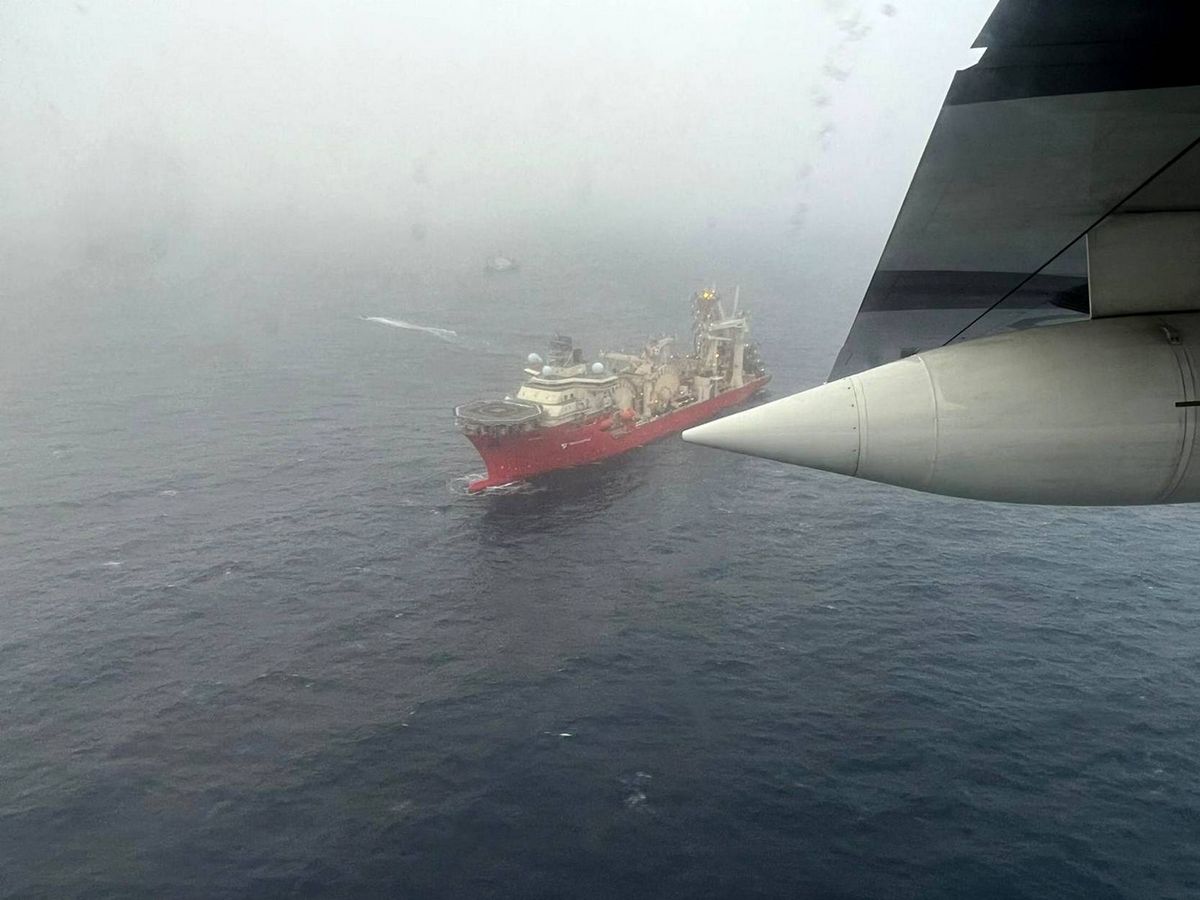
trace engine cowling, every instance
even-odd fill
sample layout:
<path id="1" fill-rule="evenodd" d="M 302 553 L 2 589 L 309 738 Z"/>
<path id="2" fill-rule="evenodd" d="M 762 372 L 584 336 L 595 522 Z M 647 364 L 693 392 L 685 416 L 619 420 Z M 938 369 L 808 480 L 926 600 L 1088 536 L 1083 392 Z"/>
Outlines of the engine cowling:
<path id="1" fill-rule="evenodd" d="M 1046 326 L 926 351 L 684 432 L 688 441 L 934 493 L 1005 502 L 1081 505 L 1122 505 L 1200 501 L 1200 464 L 1196 435 L 1200 402 L 1193 360 L 1200 366 L 1200 313 L 1132 316 Z"/>

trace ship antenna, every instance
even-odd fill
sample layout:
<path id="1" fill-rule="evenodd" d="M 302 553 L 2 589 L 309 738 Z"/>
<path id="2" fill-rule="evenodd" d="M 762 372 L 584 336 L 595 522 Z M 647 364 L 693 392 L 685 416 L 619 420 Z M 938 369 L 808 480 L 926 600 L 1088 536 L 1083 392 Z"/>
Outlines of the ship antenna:
<path id="1" fill-rule="evenodd" d="M 738 313 L 740 294 L 740 285 L 736 285 L 735 288 L 731 317 L 736 317 Z"/>

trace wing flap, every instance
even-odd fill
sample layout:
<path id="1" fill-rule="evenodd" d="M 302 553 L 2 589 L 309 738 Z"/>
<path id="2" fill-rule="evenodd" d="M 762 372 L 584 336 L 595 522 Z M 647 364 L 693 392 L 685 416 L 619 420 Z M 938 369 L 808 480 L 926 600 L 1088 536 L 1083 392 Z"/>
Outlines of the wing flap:
<path id="1" fill-rule="evenodd" d="M 1109 217 L 1088 235 L 1089 277 L 1092 318 L 1101 318 L 1122 315 L 1181 312 L 1200 309 L 1200 212 L 1172 212 L 1125 213 Z"/>

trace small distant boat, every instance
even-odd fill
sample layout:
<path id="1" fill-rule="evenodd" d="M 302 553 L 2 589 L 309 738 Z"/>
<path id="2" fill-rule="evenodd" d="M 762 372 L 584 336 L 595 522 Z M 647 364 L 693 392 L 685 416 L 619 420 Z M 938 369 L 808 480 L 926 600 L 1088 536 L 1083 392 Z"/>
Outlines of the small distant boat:
<path id="1" fill-rule="evenodd" d="M 485 272 L 496 273 L 515 272 L 519 269 L 519 263 L 514 259 L 510 257 L 502 255 L 496 255 L 491 257 L 485 262 L 484 269 Z"/>

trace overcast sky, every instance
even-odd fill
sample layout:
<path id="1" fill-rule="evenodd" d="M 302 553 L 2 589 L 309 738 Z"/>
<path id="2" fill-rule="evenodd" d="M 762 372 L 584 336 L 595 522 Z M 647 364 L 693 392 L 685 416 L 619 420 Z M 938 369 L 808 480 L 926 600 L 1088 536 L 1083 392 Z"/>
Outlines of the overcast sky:
<path id="1" fill-rule="evenodd" d="M 173 229 L 261 227 L 262 221 L 346 221 L 442 232 L 576 220 L 639 228 L 726 227 L 759 230 L 889 228 L 952 75 L 976 57 L 968 49 L 992 6 L 991 0 L 791 0 L 787 2 L 483 2 L 233 3 L 6 0 L 0 4 L 0 218 L 9 258 L 51 247 L 68 252 L 112 234 L 136 243 Z"/>

